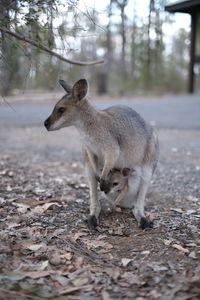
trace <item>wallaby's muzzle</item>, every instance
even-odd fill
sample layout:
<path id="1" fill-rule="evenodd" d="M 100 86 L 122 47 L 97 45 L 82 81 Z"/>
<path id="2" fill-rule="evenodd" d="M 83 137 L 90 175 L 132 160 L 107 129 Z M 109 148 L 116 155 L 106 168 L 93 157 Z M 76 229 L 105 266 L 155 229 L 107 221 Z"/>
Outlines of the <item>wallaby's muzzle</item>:
<path id="1" fill-rule="evenodd" d="M 50 117 L 49 117 L 45 120 L 44 125 L 45 126 L 47 130 L 49 130 L 51 122 L 50 124 Z"/>

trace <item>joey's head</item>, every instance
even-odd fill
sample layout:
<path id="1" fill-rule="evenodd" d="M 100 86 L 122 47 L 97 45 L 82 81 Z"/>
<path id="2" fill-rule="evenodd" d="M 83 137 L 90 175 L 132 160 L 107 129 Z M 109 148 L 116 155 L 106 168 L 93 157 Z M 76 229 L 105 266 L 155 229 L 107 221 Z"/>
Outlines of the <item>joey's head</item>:
<path id="1" fill-rule="evenodd" d="M 110 195 L 116 195 L 123 190 L 125 186 L 128 182 L 128 179 L 131 173 L 131 170 L 128 168 L 124 168 L 120 170 L 118 169 L 114 169 L 110 171 L 109 177 L 110 189 L 108 193 Z"/>
<path id="2" fill-rule="evenodd" d="M 80 79 L 80 80 L 76 82 L 73 86 L 67 83 L 63 80 L 59 80 L 60 85 L 63 87 L 66 92 L 66 93 L 58 102 L 55 106 L 51 115 L 45 120 L 44 125 L 48 131 L 50 131 L 57 130 L 61 128 L 70 126 L 75 124 L 79 117 L 80 107 L 81 102 L 86 96 L 88 88 L 88 84 L 86 80 L 84 79 Z"/>

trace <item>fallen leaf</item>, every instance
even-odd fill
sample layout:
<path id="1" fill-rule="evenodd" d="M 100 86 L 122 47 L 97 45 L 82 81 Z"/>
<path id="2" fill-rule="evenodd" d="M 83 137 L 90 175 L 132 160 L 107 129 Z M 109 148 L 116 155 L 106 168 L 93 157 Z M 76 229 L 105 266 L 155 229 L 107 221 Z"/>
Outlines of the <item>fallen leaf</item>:
<path id="1" fill-rule="evenodd" d="M 191 251 L 189 255 L 188 255 L 190 258 L 197 259 L 196 253 L 193 251 L 192 252 Z"/>
<path id="2" fill-rule="evenodd" d="M 41 206 L 37 206 L 31 210 L 35 213 L 40 214 L 41 214 L 45 212 L 45 211 L 49 209 L 49 207 L 53 206 L 51 205 L 61 206 L 61 205 L 55 202 L 50 202 L 52 203 L 45 203 L 45 204 Z"/>
<path id="3" fill-rule="evenodd" d="M 48 260 L 44 260 L 46 261 L 41 262 L 39 266 L 38 264 L 38 270 L 44 270 L 48 267 L 49 263 Z"/>
<path id="4" fill-rule="evenodd" d="M 27 272 L 23 274 L 27 277 L 31 277 L 29 278 L 35 279 L 48 276 L 50 275 L 52 271 L 29 271 L 31 272 Z"/>
<path id="5" fill-rule="evenodd" d="M 63 254 L 62 253 L 61 258 L 63 258 L 67 260 L 71 260 L 73 256 L 73 253 L 71 252 L 67 252 Z"/>
<path id="6" fill-rule="evenodd" d="M 144 255 L 148 256 L 150 253 L 150 251 L 148 250 L 144 250 L 146 251 L 142 251 L 141 254 Z"/>
<path id="7" fill-rule="evenodd" d="M 27 246 L 26 248 L 32 251 L 37 251 L 42 248 L 46 249 L 47 248 L 46 244 L 42 243 L 40 244 L 35 244 Z"/>
<path id="8" fill-rule="evenodd" d="M 36 206 L 48 203 L 55 202 L 64 202 L 63 197 L 51 197 L 53 198 L 49 198 L 45 200 L 39 200 L 41 201 L 34 199 L 36 198 L 23 198 L 17 199 L 17 201 L 16 202 L 25 204 L 29 206 Z"/>
<path id="9" fill-rule="evenodd" d="M 86 232 L 82 232 L 78 231 L 80 232 L 75 233 L 73 237 L 73 238 L 75 241 L 81 237 L 84 236 L 86 236 L 90 233 Z"/>
<path id="10" fill-rule="evenodd" d="M 136 284 L 138 285 L 141 284 L 141 281 L 138 275 L 134 274 L 130 272 L 126 272 L 120 277 L 126 280 L 129 284 L 129 285 Z"/>
<path id="11" fill-rule="evenodd" d="M 181 246 L 177 244 L 172 244 L 172 247 L 176 249 L 185 254 L 188 254 L 189 252 L 189 250 L 185 248 L 184 248 Z"/>
<path id="12" fill-rule="evenodd" d="M 102 271 L 103 272 L 107 273 L 110 277 L 116 280 L 120 275 L 121 273 L 121 269 L 117 267 L 109 268 L 108 266 L 107 268 L 103 268 Z"/>
<path id="13" fill-rule="evenodd" d="M 157 290 L 154 289 L 150 291 L 150 296 L 154 299 L 156 299 L 160 297 L 160 294 L 158 294 Z"/>
<path id="14" fill-rule="evenodd" d="M 84 258 L 82 257 L 77 257 L 75 260 L 74 264 L 76 268 L 77 269 L 78 269 L 82 266 L 84 262 Z"/>
<path id="15" fill-rule="evenodd" d="M 168 240 L 164 239 L 163 241 L 166 246 L 169 246 L 172 242 L 172 240 Z"/>
<path id="16" fill-rule="evenodd" d="M 54 274 L 50 276 L 52 277 L 51 278 L 55 281 L 59 282 L 59 284 L 63 286 L 67 286 L 69 283 L 69 279 L 68 279 L 65 277 L 59 274 Z"/>
<path id="17" fill-rule="evenodd" d="M 186 200 L 195 202 L 199 201 L 197 200 L 199 199 L 191 195 L 189 195 L 185 197 L 186 199 Z"/>
<path id="18" fill-rule="evenodd" d="M 196 213 L 196 210 L 192 209 L 188 210 L 186 212 L 187 216 L 188 215 Z"/>
<path id="19" fill-rule="evenodd" d="M 90 277 L 84 274 L 83 274 L 77 278 L 73 280 L 73 285 L 78 286 L 82 286 L 88 284 L 90 280 Z"/>
<path id="20" fill-rule="evenodd" d="M 57 251 L 56 251 L 52 253 L 49 258 L 49 262 L 53 265 L 57 265 L 61 264 L 61 257 L 59 252 Z"/>
<path id="21" fill-rule="evenodd" d="M 148 211 L 147 216 L 150 221 L 154 221 L 156 217 L 156 214 L 151 212 L 149 212 Z"/>
<path id="22" fill-rule="evenodd" d="M 148 264 L 149 267 L 153 269 L 153 271 L 157 272 L 166 271 L 168 270 L 168 267 L 160 265 L 153 263 L 152 264 Z"/>
<path id="23" fill-rule="evenodd" d="M 101 292 L 102 300 L 113 300 L 113 298 L 111 298 L 109 293 L 107 291 L 103 291 Z"/>
<path id="24" fill-rule="evenodd" d="M 84 241 L 88 246 L 96 248 L 101 247 L 107 250 L 109 250 L 113 248 L 113 245 L 107 242 L 106 242 L 99 240 L 86 240 L 88 241 Z"/>
<path id="25" fill-rule="evenodd" d="M 121 260 L 123 268 L 124 267 L 125 267 L 132 261 L 134 260 L 132 259 L 126 258 L 122 258 Z"/>
<path id="26" fill-rule="evenodd" d="M 68 294 L 70 294 L 81 289 L 85 289 L 90 290 L 94 287 L 91 285 L 83 285 L 81 286 L 73 287 L 65 289 L 66 290 L 62 290 L 58 293 L 61 295 Z"/>
<path id="27" fill-rule="evenodd" d="M 179 208 L 170 208 L 171 211 L 174 211 L 182 214 L 183 213 L 185 212 L 181 209 Z"/>

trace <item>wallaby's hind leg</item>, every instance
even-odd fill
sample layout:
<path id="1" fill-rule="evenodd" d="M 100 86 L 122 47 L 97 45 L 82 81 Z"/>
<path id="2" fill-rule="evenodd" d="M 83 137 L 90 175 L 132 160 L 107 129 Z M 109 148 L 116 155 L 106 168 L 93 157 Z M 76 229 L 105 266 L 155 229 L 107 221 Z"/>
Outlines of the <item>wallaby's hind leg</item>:
<path id="1" fill-rule="evenodd" d="M 87 175 L 89 187 L 90 195 L 90 214 L 88 218 L 88 223 L 90 227 L 95 228 L 98 224 L 99 220 L 99 216 L 101 209 L 100 203 L 97 196 L 97 181 L 95 177 L 95 173 L 93 169 L 93 167 L 90 163 L 90 161 L 86 152 L 85 153 L 85 168 Z"/>
<path id="2" fill-rule="evenodd" d="M 148 189 L 152 174 L 152 170 L 149 168 L 145 167 L 143 170 L 142 174 L 138 191 L 136 198 L 134 208 L 132 211 L 139 225 L 142 229 L 148 228 L 152 228 L 153 226 L 153 222 L 149 221 L 145 216 L 144 211 L 145 197 Z"/>

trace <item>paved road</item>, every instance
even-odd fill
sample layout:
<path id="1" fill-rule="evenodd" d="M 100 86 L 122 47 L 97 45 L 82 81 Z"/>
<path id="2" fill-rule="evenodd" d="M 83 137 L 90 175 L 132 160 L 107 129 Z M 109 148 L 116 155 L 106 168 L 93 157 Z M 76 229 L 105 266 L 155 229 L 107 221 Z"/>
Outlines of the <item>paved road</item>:
<path id="1" fill-rule="evenodd" d="M 200 95 L 191 96 L 185 95 L 183 96 L 171 96 L 153 99 L 131 100 L 112 100 L 94 101 L 94 104 L 97 108 L 102 109 L 117 104 L 121 104 L 128 105 L 133 108 L 143 116 L 148 121 L 154 124 L 159 128 L 167 128 L 190 129 L 200 129 Z M 17 103 L 11 104 L 14 110 L 4 103 L 0 105 L 0 126 L 10 126 L 14 127 L 31 126 L 43 126 L 43 123 L 46 118 L 51 112 L 53 107 L 53 103 L 42 103 L 32 102 L 30 103 Z"/>

